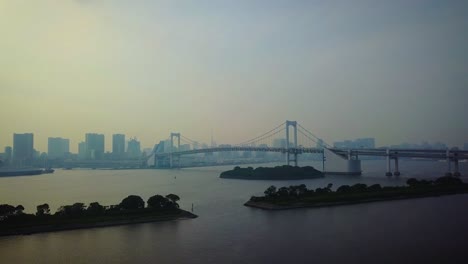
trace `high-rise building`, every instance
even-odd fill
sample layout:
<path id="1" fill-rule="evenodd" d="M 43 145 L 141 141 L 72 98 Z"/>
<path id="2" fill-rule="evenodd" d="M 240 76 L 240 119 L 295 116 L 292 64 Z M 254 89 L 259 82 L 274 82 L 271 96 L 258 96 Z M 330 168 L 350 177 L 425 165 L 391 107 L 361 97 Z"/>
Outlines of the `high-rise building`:
<path id="1" fill-rule="evenodd" d="M 4 155 L 4 160 L 5 164 L 9 164 L 11 162 L 12 156 L 12 147 L 10 146 L 6 146 L 4 149 L 5 157 Z"/>
<path id="2" fill-rule="evenodd" d="M 112 156 L 115 158 L 119 159 L 124 157 L 125 151 L 125 135 L 121 134 L 114 134 L 112 139 Z"/>
<path id="3" fill-rule="evenodd" d="M 62 138 L 58 137 L 49 137 L 48 140 L 48 157 L 51 158 L 61 158 L 65 157 L 66 154 L 69 153 L 69 139 Z"/>
<path id="4" fill-rule="evenodd" d="M 78 158 L 83 160 L 87 158 L 86 143 L 87 142 L 80 142 L 78 145 Z"/>
<path id="5" fill-rule="evenodd" d="M 468 143 L 464 143 L 464 150 L 468 150 Z M 6 150 L 5 151 L 6 153 Z"/>
<path id="6" fill-rule="evenodd" d="M 104 135 L 102 134 L 92 133 L 88 133 L 85 135 L 86 149 L 86 154 L 87 152 L 86 158 L 89 159 L 98 160 L 103 158 L 104 152 Z"/>
<path id="7" fill-rule="evenodd" d="M 13 137 L 13 161 L 16 166 L 31 166 L 33 161 L 34 153 L 33 144 L 34 146 L 34 142 L 33 133 L 16 134 L 16 132 Z"/>
<path id="8" fill-rule="evenodd" d="M 129 139 L 127 151 L 127 156 L 130 158 L 135 158 L 140 157 L 141 154 L 140 143 L 136 138 Z"/>

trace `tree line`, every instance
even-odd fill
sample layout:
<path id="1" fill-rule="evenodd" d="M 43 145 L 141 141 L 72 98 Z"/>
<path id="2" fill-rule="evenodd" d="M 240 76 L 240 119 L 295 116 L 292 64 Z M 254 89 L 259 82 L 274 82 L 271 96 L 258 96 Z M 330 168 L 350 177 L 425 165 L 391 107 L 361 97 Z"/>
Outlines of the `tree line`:
<path id="1" fill-rule="evenodd" d="M 467 184 L 463 183 L 460 179 L 455 177 L 446 176 L 438 178 L 434 181 L 430 180 L 420 180 L 413 178 L 407 180 L 407 186 L 387 186 L 383 187 L 379 184 L 367 185 L 362 183 L 358 183 L 353 185 L 343 185 L 339 187 L 334 191 L 332 190 L 333 184 L 329 183 L 326 187 L 321 187 L 314 189 L 308 189 L 305 184 L 296 185 L 292 185 L 288 187 L 282 187 L 278 188 L 273 185 L 267 188 L 264 192 L 264 197 L 251 196 L 251 201 L 277 200 L 288 199 L 295 199 L 307 197 L 322 197 L 327 194 L 332 195 L 349 194 L 372 193 L 398 191 L 407 190 L 407 191 L 427 189 L 436 189 L 456 187 L 467 187 Z"/>
<path id="2" fill-rule="evenodd" d="M 87 207 L 84 203 L 78 202 L 71 205 L 66 205 L 59 207 L 55 213 L 51 215 L 50 206 L 46 203 L 36 206 L 36 214 L 27 214 L 23 212 L 25 208 L 21 205 L 15 206 L 7 204 L 0 204 L 0 222 L 10 222 L 14 220 L 29 220 L 41 218 L 60 217 L 71 217 L 96 216 L 110 214 L 126 213 L 143 209 L 151 211 L 159 211 L 175 209 L 179 209 L 179 204 L 177 203 L 180 199 L 180 197 L 174 194 L 169 194 L 165 196 L 159 195 L 152 196 L 147 200 L 145 208 L 145 201 L 140 196 L 134 195 L 130 195 L 122 200 L 119 204 L 107 206 L 102 205 L 97 202 L 92 202 Z"/>

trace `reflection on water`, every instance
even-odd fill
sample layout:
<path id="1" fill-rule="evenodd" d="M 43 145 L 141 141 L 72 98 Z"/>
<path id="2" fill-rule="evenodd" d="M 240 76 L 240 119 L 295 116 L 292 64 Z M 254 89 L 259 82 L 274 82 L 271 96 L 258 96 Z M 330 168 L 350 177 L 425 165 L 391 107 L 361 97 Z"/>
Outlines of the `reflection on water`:
<path id="1" fill-rule="evenodd" d="M 468 256 L 465 239 L 468 235 L 468 215 L 467 211 L 468 195 L 461 195 L 314 209 L 305 209 L 274 212 L 258 210 L 241 206 L 252 195 L 259 195 L 270 185 L 280 186 L 304 183 L 310 188 L 322 187 L 331 182 L 336 186 L 361 182 L 369 184 L 396 185 L 404 184 L 408 177 L 439 176 L 445 172 L 445 163 L 400 161 L 403 176 L 388 178 L 384 176 L 385 161 L 363 161 L 364 175 L 360 177 L 332 176 L 326 178 L 298 181 L 249 181 L 220 179 L 218 173 L 233 166 L 175 170 L 57 170 L 54 174 L 26 177 L 0 178 L 0 203 L 21 204 L 30 212 L 34 212 L 37 204 L 48 202 L 53 210 L 61 205 L 79 201 L 87 203 L 98 201 L 102 204 L 115 204 L 130 193 L 140 195 L 145 199 L 157 193 L 163 194 L 176 193 L 182 197 L 181 207 L 190 210 L 192 202 L 199 218 L 192 220 L 154 223 L 49 233 L 24 236 L 0 238 L 0 254 L 3 263 L 95 263 L 106 262 L 129 263 L 240 263 L 277 262 L 322 263 L 326 262 L 369 263 L 419 262 L 448 263 Z M 462 174 L 468 175 L 466 164 L 461 164 Z M 320 169 L 322 164 L 312 164 Z"/>

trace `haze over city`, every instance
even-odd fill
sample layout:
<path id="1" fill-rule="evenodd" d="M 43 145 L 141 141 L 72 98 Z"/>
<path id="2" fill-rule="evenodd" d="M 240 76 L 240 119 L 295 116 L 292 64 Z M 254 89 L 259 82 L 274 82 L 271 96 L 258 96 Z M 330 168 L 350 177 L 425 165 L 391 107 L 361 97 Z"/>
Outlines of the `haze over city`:
<path id="1" fill-rule="evenodd" d="M 111 135 L 117 133 L 135 136 L 142 142 L 142 147 L 150 147 L 169 136 L 170 131 L 180 132 L 193 139 L 208 142 L 212 133 L 218 143 L 238 143 L 287 120 L 296 120 L 328 142 L 361 137 L 375 137 L 378 146 L 403 142 L 440 141 L 452 146 L 461 146 L 467 141 L 468 123 L 465 118 L 468 94 L 468 21 L 466 1 L 183 1 L 97 1 L 77 0 L 73 1 L 0 1 L 0 92 L 1 148 L 12 145 L 13 133 L 34 133 L 34 147 L 41 152 L 47 151 L 47 137 L 70 137 L 70 151 L 76 152 L 78 142 L 83 141 L 85 133 L 93 132 L 106 134 L 106 150 L 111 150 Z"/>

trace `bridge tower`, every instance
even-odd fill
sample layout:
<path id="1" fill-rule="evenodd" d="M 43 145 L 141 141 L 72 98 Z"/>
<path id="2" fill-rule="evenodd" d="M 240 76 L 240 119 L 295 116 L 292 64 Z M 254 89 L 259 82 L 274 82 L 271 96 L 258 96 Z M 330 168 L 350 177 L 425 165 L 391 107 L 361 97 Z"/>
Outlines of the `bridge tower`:
<path id="1" fill-rule="evenodd" d="M 294 161 L 294 165 L 296 166 L 298 165 L 297 158 L 298 155 L 297 150 L 297 122 L 295 121 L 291 121 L 287 120 L 285 125 L 286 129 L 286 145 L 287 161 L 287 165 L 290 165 L 290 161 Z M 293 148 L 294 149 L 290 150 L 290 140 L 289 129 L 291 125 L 293 128 L 293 137 L 294 141 L 293 144 Z M 290 159 L 290 156 L 292 150 L 293 155 L 293 159 Z"/>
<path id="2" fill-rule="evenodd" d="M 177 148 L 179 151 L 180 145 L 180 133 L 174 133 L 172 132 L 170 136 L 171 140 L 169 141 L 171 142 L 170 149 L 170 168 L 174 168 L 173 167 L 174 154 L 173 156 L 174 149 L 174 137 L 178 138 L 177 139 Z M 180 167 L 180 158 L 179 156 L 178 164 Z"/>

